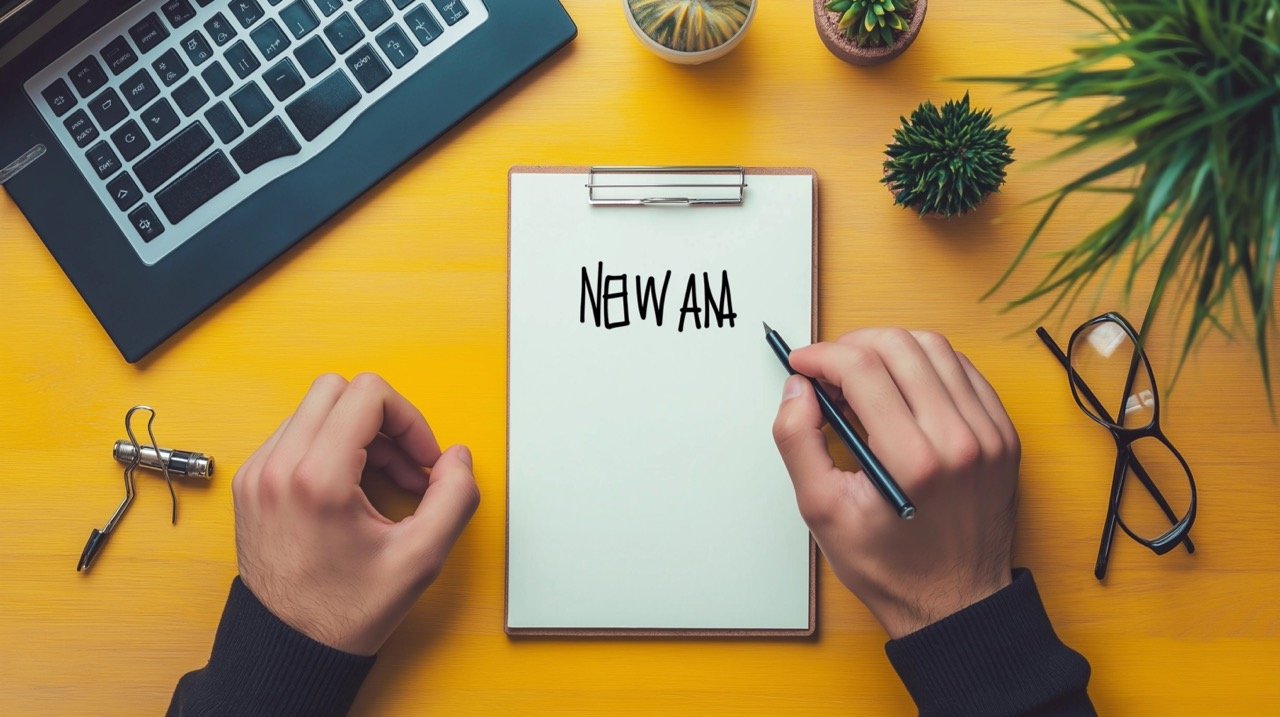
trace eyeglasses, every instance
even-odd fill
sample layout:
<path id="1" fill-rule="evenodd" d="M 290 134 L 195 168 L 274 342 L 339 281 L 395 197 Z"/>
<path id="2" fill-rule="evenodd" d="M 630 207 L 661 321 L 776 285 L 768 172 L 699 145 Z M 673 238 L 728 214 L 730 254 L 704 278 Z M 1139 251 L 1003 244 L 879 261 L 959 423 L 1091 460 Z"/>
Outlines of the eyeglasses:
<path id="1" fill-rule="evenodd" d="M 1195 550 L 1189 535 L 1197 511 L 1196 487 L 1189 465 L 1161 430 L 1159 396 L 1151 367 L 1134 327 L 1118 313 L 1110 312 L 1084 323 L 1073 332 L 1066 355 L 1042 327 L 1036 330 L 1041 339 L 1066 370 L 1074 400 L 1085 414 L 1112 433 L 1117 451 L 1107 513 L 1095 568 L 1096 579 L 1104 579 L 1116 528 L 1160 556 L 1182 544 L 1189 554 Z M 1110 413 L 1098 396 L 1116 401 L 1116 413 Z M 1146 491 L 1136 490 L 1135 482 Z"/>

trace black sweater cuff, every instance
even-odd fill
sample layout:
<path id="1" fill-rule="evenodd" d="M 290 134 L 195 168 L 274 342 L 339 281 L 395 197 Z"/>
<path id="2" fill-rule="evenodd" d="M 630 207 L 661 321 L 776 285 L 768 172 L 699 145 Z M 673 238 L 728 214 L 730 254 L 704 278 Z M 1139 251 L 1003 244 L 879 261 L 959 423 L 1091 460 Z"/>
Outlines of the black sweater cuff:
<path id="1" fill-rule="evenodd" d="M 1095 715 L 1085 689 L 1091 672 L 1086 659 L 1060 642 L 1048 618 L 1029 570 L 1014 570 L 1012 584 L 985 599 L 920 630 L 886 644 L 887 655 L 923 715 Z"/>
<path id="2" fill-rule="evenodd" d="M 196 716 L 211 715 L 277 716 L 302 715 L 320 717 L 346 715 L 375 660 L 374 656 L 357 656 L 321 644 L 288 626 L 269 611 L 237 577 L 234 581 L 217 631 L 209 663 L 204 669 L 187 674 L 179 683 L 169 710 L 170 715 Z"/>

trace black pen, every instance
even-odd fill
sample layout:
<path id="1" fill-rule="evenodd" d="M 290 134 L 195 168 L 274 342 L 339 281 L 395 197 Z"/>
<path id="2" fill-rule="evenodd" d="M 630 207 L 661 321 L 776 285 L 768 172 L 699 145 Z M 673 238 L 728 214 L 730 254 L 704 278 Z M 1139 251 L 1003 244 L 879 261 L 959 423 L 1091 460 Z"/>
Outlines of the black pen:
<path id="1" fill-rule="evenodd" d="M 915 508 L 863 439 L 854 431 L 832 399 L 826 393 L 815 379 L 806 376 L 811 383 L 824 416 L 835 432 L 860 463 L 866 476 L 901 518 L 910 520 L 915 514 Z M 790 349 L 780 335 L 765 323 L 764 328 L 767 341 L 789 374 L 798 375 L 789 362 Z"/>

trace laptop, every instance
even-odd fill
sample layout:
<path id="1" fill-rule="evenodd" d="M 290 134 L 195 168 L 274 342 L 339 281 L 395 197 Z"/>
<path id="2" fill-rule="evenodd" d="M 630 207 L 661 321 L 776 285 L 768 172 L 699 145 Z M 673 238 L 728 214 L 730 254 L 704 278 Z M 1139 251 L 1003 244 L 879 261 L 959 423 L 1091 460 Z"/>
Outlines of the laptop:
<path id="1" fill-rule="evenodd" d="M 575 37 L 577 27 L 555 0 L 0 0 L 0 181 L 127 360 L 135 363 L 243 281 L 258 271 L 509 84 Z"/>

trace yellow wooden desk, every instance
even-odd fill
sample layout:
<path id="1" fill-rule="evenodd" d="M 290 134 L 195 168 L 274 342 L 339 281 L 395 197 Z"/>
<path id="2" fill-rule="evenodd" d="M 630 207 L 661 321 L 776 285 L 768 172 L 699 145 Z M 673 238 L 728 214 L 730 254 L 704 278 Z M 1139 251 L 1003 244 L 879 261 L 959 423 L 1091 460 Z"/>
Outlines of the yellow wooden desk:
<path id="1" fill-rule="evenodd" d="M 882 148 L 898 118 L 922 100 L 960 96 L 966 87 L 941 79 L 958 73 L 1012 73 L 1063 59 L 1087 24 L 1059 0 L 986 3 L 934 0 L 920 38 L 904 57 L 881 69 L 859 70 L 839 62 L 819 43 L 807 0 L 765 0 L 744 44 L 724 60 L 698 69 L 673 66 L 648 53 L 629 34 L 616 0 L 566 1 L 582 33 L 573 45 L 417 158 L 138 366 L 126 365 L 7 196 L 0 200 L 0 609 L 0 715 L 158 714 L 181 673 L 203 665 L 235 565 L 230 476 L 322 371 L 379 371 L 426 412 L 443 443 L 466 442 L 474 448 L 483 504 L 441 577 L 385 648 L 357 703 L 356 714 L 511 715 L 869 715 L 909 713 L 912 705 L 883 655 L 883 632 L 823 566 L 818 637 L 811 641 L 648 640 L 508 640 L 502 633 L 504 524 L 506 173 L 511 164 L 727 163 L 813 166 L 819 174 L 822 237 L 820 284 L 822 338 L 862 325 L 896 324 L 944 331 L 992 379 L 1023 436 L 1024 454 L 1016 563 L 1033 568 L 1058 631 L 1094 665 L 1090 693 L 1104 714 L 1280 715 L 1280 431 L 1271 423 L 1249 342 L 1211 338 L 1189 366 L 1166 408 L 1168 432 L 1195 468 L 1202 491 L 1194 557 L 1177 551 L 1159 559 L 1125 539 L 1117 541 L 1106 586 L 1091 576 L 1113 460 L 1112 440 L 1075 409 L 1062 372 L 1031 333 L 1008 336 L 1034 318 L 1034 311 L 997 316 L 998 304 L 977 302 L 1013 255 L 1040 209 L 1023 205 L 1084 165 L 1032 166 L 1052 147 L 1031 129 L 1063 118 L 1038 112 L 1011 117 L 1016 158 L 1005 191 L 974 216 L 951 222 L 923 221 L 893 206 L 879 180 Z M 208 489 L 181 489 L 179 525 L 168 525 L 168 495 L 158 478 L 140 478 L 139 498 L 91 575 L 76 574 L 73 567 L 91 527 L 102 525 L 122 496 L 120 472 L 108 455 L 126 408 L 141 401 L 157 407 L 160 442 L 216 455 L 220 470 Z M 1082 203 L 1053 227 L 1047 247 L 1077 238 L 1108 210 Z M 1017 103 L 997 88 L 976 86 L 973 101 L 1005 110 Z M 1171 352 L 1152 350 L 1158 376 L 1171 376 Z M 1010 290 L 1025 288 L 1046 265 L 1039 258 Z M 1099 309 L 1125 308 L 1113 290 L 1100 298 Z"/>

